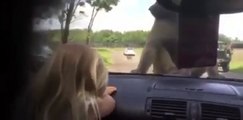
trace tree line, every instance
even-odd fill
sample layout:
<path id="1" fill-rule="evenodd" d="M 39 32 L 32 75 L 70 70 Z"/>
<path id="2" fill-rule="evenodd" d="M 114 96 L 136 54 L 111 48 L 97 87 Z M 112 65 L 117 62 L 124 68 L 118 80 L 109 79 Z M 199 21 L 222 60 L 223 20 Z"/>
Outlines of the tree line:
<path id="1" fill-rule="evenodd" d="M 68 41 L 69 36 L 70 32 L 69 33 L 71 23 L 76 20 L 77 16 L 75 13 L 78 13 L 78 16 L 89 16 L 90 18 L 89 23 L 87 27 L 86 44 L 89 44 L 89 42 L 91 38 L 93 24 L 97 15 L 101 10 L 105 10 L 106 12 L 111 11 L 114 6 L 118 6 L 117 5 L 119 2 L 119 0 L 71 0 L 67 1 L 63 1 L 62 4 L 57 10 L 57 7 L 53 13 L 49 11 L 48 12 L 44 12 L 40 15 L 39 13 L 36 17 L 35 15 L 35 20 L 38 21 L 42 20 L 46 20 L 50 18 L 58 19 L 58 20 L 60 24 L 60 39 L 63 44 L 67 43 Z M 82 8 L 86 6 L 84 5 L 88 5 L 92 7 L 92 10 L 91 15 L 86 15 L 85 11 L 79 10 L 76 9 L 81 7 Z M 37 9 L 37 11 L 41 11 L 41 9 Z M 45 9 L 45 7 L 42 7 L 40 8 Z M 36 22 L 37 25 L 40 22 Z M 56 15 L 54 15 L 52 14 L 56 13 Z"/>
<path id="2" fill-rule="evenodd" d="M 148 36 L 149 32 L 150 31 L 144 31 L 140 30 L 134 31 L 121 32 L 109 30 L 103 30 L 99 31 L 93 32 L 92 33 L 90 37 L 90 44 L 97 47 L 129 47 L 127 46 L 134 47 L 142 47 L 145 45 L 147 36 Z M 86 43 L 87 37 L 89 33 L 87 29 L 72 29 L 74 30 L 70 30 L 70 35 L 69 33 L 68 41 L 72 42 L 85 43 Z M 61 39 L 61 35 L 60 30 L 52 30 L 48 32 L 49 41 L 50 40 L 55 43 L 59 42 Z M 229 43 L 233 41 L 241 41 L 238 39 L 233 39 L 223 34 L 219 34 L 219 41 L 223 41 L 224 42 Z"/>
<path id="3" fill-rule="evenodd" d="M 109 30 L 102 30 L 97 32 L 93 32 L 92 29 L 93 24 L 95 19 L 97 15 L 100 10 L 105 10 L 106 12 L 111 11 L 113 7 L 117 6 L 119 2 L 119 0 L 71 0 L 64 2 L 64 3 L 61 8 L 62 9 L 58 9 L 59 13 L 56 19 L 58 19 L 60 24 L 60 29 L 58 30 L 53 30 L 49 31 L 49 38 L 51 43 L 56 43 L 59 41 L 64 44 L 68 42 L 68 41 L 75 42 L 79 42 L 89 44 L 96 46 L 109 47 L 120 47 L 129 46 L 138 47 L 142 47 L 144 46 L 146 42 L 146 38 L 148 34 L 148 31 L 136 30 L 138 31 L 130 31 L 122 33 L 120 32 Z M 70 30 L 70 24 L 74 21 L 76 20 L 77 16 L 75 13 L 79 12 L 78 13 L 79 16 L 85 15 L 85 11 L 79 10 L 76 9 L 79 7 L 83 7 L 88 4 L 92 7 L 92 11 L 91 15 L 87 15 L 91 17 L 90 18 L 89 24 L 86 29 L 80 30 L 81 29 Z M 224 42 L 229 43 L 233 41 L 239 41 L 238 37 L 237 39 L 232 39 L 222 34 L 219 35 L 219 40 Z M 44 19 L 53 18 L 53 15 L 49 15 L 47 11 L 46 15 L 39 15 L 35 18 L 38 19 Z"/>

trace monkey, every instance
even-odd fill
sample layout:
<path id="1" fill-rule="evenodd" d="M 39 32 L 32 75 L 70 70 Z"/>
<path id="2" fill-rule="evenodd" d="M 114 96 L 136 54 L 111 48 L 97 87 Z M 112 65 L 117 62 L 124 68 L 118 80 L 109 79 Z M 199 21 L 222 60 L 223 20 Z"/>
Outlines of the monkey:
<path id="1" fill-rule="evenodd" d="M 143 74 L 147 73 L 148 70 L 151 65 L 153 65 L 153 73 L 156 74 L 182 74 L 187 76 L 198 77 L 202 76 L 203 73 L 208 72 L 209 77 L 212 76 L 221 77 L 218 72 L 216 68 L 217 68 L 217 64 L 216 66 L 211 66 L 196 68 L 182 69 L 178 69 L 175 63 L 177 62 L 178 29 L 179 23 L 178 13 L 173 11 L 168 10 L 164 8 L 157 3 L 157 2 L 153 5 L 149 8 L 149 9 L 151 13 L 155 18 L 154 23 L 149 34 L 145 45 L 138 65 L 136 69 L 131 71 L 133 73 L 139 73 Z"/>
<path id="2" fill-rule="evenodd" d="M 132 72 L 141 73 L 146 73 L 149 67 L 153 64 L 153 73 L 158 74 L 166 74 L 171 72 L 172 71 L 177 70 L 177 68 L 175 64 L 176 50 L 176 45 L 178 38 L 178 16 L 176 12 L 170 11 L 164 8 L 157 3 L 153 4 L 149 9 L 154 17 L 155 17 L 154 23 L 150 32 L 147 38 L 147 40 L 143 50 L 142 53 L 137 69 L 133 70 L 132 71 Z"/>

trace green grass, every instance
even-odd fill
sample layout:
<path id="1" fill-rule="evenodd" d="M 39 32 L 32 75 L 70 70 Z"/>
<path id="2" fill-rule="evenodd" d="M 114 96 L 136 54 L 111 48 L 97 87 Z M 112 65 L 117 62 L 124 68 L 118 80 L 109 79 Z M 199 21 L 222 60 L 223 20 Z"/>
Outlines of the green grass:
<path id="1" fill-rule="evenodd" d="M 243 73 L 243 50 L 241 49 L 234 49 L 231 63 L 230 64 L 230 71 L 239 73 Z"/>
<path id="2" fill-rule="evenodd" d="M 243 73 L 243 60 L 242 62 L 238 62 L 232 61 L 230 64 L 230 71 L 232 72 Z"/>
<path id="3" fill-rule="evenodd" d="M 102 58 L 106 66 L 110 66 L 112 63 L 112 57 L 111 52 L 109 48 L 97 48 L 97 50 L 99 54 Z"/>

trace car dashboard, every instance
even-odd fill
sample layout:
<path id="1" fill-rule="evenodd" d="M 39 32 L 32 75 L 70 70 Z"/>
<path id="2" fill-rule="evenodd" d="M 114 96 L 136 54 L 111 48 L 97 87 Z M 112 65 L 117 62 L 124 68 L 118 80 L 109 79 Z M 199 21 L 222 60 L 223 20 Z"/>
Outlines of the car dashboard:
<path id="1" fill-rule="evenodd" d="M 115 86 L 117 87 L 117 91 L 113 96 L 116 101 L 116 107 L 113 113 L 105 119 L 108 120 L 243 120 L 243 83 L 236 80 L 231 79 L 223 80 L 216 79 L 196 78 L 182 77 L 168 76 L 156 75 L 148 74 L 146 75 L 118 73 L 110 73 L 109 78 L 109 85 Z"/>

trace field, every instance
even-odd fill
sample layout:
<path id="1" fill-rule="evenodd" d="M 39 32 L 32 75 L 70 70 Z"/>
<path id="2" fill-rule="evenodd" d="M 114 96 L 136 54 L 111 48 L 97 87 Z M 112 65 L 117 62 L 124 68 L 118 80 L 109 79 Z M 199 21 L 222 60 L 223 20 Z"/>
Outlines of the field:
<path id="1" fill-rule="evenodd" d="M 108 66 L 112 64 L 112 58 L 110 50 L 111 51 L 109 48 L 97 48 L 97 50 L 99 54 L 102 58 L 105 63 L 106 66 Z"/>
<path id="2" fill-rule="evenodd" d="M 232 72 L 234 72 L 243 73 L 243 49 L 234 49 L 231 63 L 230 64 L 230 68 Z"/>
<path id="3" fill-rule="evenodd" d="M 132 69 L 135 68 L 139 61 L 140 56 L 142 51 L 142 48 L 139 48 L 135 49 L 135 51 L 137 55 L 131 60 L 127 60 L 123 54 L 122 55 L 124 48 L 97 48 L 97 49 L 99 53 L 102 57 L 107 67 L 108 67 L 116 72 L 123 71 L 128 72 Z M 243 73 L 243 49 L 234 49 L 231 63 L 230 64 L 230 71 L 236 73 Z"/>

